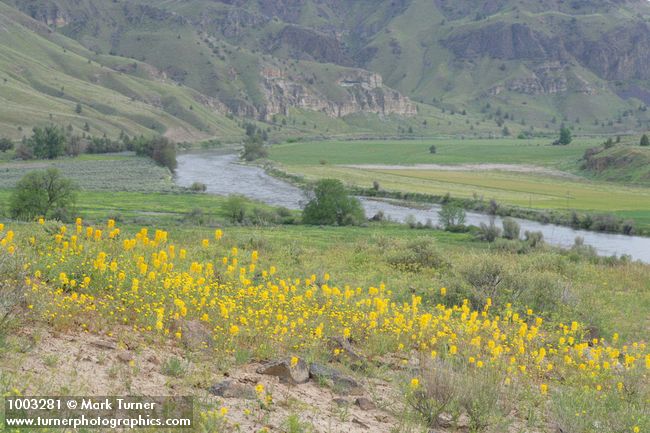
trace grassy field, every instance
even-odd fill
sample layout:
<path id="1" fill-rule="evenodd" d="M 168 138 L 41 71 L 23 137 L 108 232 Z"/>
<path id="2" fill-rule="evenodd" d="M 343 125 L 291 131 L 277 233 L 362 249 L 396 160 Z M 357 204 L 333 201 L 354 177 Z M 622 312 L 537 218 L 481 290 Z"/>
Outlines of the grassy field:
<path id="1" fill-rule="evenodd" d="M 179 191 L 173 181 L 172 175 L 167 168 L 158 166 L 150 158 L 121 155 L 85 155 L 75 158 L 65 158 L 49 161 L 21 161 L 0 163 L 0 189 L 6 189 L 13 188 L 18 181 L 29 171 L 55 168 L 59 170 L 63 176 L 72 180 L 83 190 L 106 191 L 170 192 Z"/>
<path id="2" fill-rule="evenodd" d="M 353 186 L 371 188 L 376 181 L 386 191 L 412 192 L 441 196 L 449 193 L 452 197 L 494 199 L 501 203 L 536 209 L 574 210 L 598 213 L 613 213 L 622 217 L 634 219 L 640 229 L 650 228 L 650 189 L 643 186 L 629 186 L 622 182 L 609 182 L 578 176 L 578 162 L 586 149 L 600 143 L 599 139 L 582 139 L 568 146 L 555 146 L 544 144 L 544 140 L 453 140 L 362 142 L 314 142 L 285 144 L 273 147 L 269 155 L 284 171 L 302 176 L 308 180 L 323 178 L 337 178 Z M 460 167 L 454 171 L 453 165 L 478 163 L 491 164 L 533 165 L 545 168 L 539 170 L 525 169 L 518 171 L 485 170 L 479 171 L 475 168 Z M 408 167 L 414 164 L 442 164 L 452 166 L 445 170 Z M 430 154 L 428 150 L 431 145 L 436 145 L 437 154 Z"/>
<path id="3" fill-rule="evenodd" d="M 570 146 L 552 146 L 549 137 L 529 140 L 503 139 L 466 140 L 452 139 L 385 141 L 347 141 L 301 142 L 273 146 L 270 150 L 270 158 L 285 165 L 317 165 L 323 162 L 330 164 L 456 164 L 481 163 L 528 164 L 551 166 L 561 166 L 569 162 L 575 162 L 581 158 L 585 150 L 603 141 L 598 139 L 576 139 Z M 428 148 L 434 144 L 437 149 L 437 154 L 431 154 Z"/>

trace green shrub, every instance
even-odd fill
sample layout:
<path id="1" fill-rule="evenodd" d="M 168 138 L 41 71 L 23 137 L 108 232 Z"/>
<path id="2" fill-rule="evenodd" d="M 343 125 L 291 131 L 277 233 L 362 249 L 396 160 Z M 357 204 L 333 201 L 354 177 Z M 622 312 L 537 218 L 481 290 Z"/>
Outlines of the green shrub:
<path id="1" fill-rule="evenodd" d="M 481 240 L 489 242 L 493 242 L 501 236 L 501 229 L 495 225 L 495 223 L 492 218 L 489 224 L 481 223 L 477 234 L 477 238 Z"/>
<path id="2" fill-rule="evenodd" d="M 519 239 L 520 233 L 520 227 L 518 223 L 514 219 L 510 218 L 505 218 L 502 223 L 503 229 L 503 237 L 507 239 L 514 240 Z"/>
<path id="3" fill-rule="evenodd" d="M 195 182 L 189 187 L 190 191 L 197 192 L 205 192 L 207 189 L 207 185 L 203 183 L 199 182 Z"/>
<path id="4" fill-rule="evenodd" d="M 165 361 L 162 366 L 162 373 L 167 376 L 179 378 L 185 375 L 187 367 L 183 361 L 177 357 L 173 356 Z"/>
<path id="5" fill-rule="evenodd" d="M 70 179 L 63 178 L 58 170 L 53 167 L 45 171 L 34 171 L 27 174 L 18 182 L 10 200 L 10 212 L 12 217 L 16 219 L 31 220 L 40 216 L 51 219 L 70 220 L 74 211 L 76 199 L 76 187 Z"/>
<path id="6" fill-rule="evenodd" d="M 424 269 L 440 269 L 447 268 L 451 265 L 443 253 L 436 246 L 434 242 L 426 238 L 420 238 L 409 242 L 402 248 L 398 249 L 390 254 L 387 259 L 388 263 L 395 268 L 409 272 L 418 272 Z"/>
<path id="7" fill-rule="evenodd" d="M 466 215 L 465 211 L 460 207 L 451 203 L 445 203 L 441 208 L 438 213 L 439 220 L 446 231 L 452 227 L 460 226 L 463 225 L 465 221 Z"/>
<path id="8" fill-rule="evenodd" d="M 349 196 L 344 186 L 339 180 L 333 179 L 325 179 L 318 181 L 313 191 L 313 198 L 308 202 L 303 211 L 303 223 L 313 225 L 357 225 L 365 220 L 365 215 L 359 200 L 354 197 Z"/>
<path id="9" fill-rule="evenodd" d="M 10 139 L 6 138 L 0 138 L 0 152 L 5 152 L 14 148 L 14 144 Z"/>
<path id="10" fill-rule="evenodd" d="M 246 216 L 247 209 L 246 208 L 246 203 L 247 201 L 245 197 L 240 195 L 229 195 L 224 206 L 227 216 L 231 223 L 235 223 L 240 224 L 244 223 Z"/>

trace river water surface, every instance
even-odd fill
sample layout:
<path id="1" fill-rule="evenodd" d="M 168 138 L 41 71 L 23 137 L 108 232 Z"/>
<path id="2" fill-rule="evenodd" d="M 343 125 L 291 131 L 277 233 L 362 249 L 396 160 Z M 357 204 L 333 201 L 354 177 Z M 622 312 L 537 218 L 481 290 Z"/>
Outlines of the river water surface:
<path id="1" fill-rule="evenodd" d="M 288 183 L 268 175 L 259 167 L 239 164 L 238 156 L 233 154 L 221 154 L 217 152 L 203 152 L 199 153 L 188 153 L 179 155 L 176 182 L 182 186 L 189 186 L 196 181 L 206 184 L 208 193 L 221 195 L 238 194 L 275 206 L 283 206 L 290 209 L 299 209 L 305 202 L 303 191 Z M 650 238 L 593 232 L 521 219 L 514 219 L 520 224 L 522 233 L 526 231 L 541 231 L 546 242 L 560 247 L 571 247 L 578 236 L 584 238 L 585 244 L 593 246 L 599 254 L 605 256 L 629 254 L 633 259 L 650 263 Z M 429 220 L 437 224 L 439 205 L 430 205 L 416 209 L 366 198 L 360 199 L 369 218 L 382 210 L 384 216 L 403 223 L 410 215 L 420 222 L 425 223 Z M 467 212 L 466 224 L 478 225 L 482 222 L 489 223 L 490 216 L 473 212 Z M 500 225 L 500 219 L 496 218 L 495 222 Z"/>

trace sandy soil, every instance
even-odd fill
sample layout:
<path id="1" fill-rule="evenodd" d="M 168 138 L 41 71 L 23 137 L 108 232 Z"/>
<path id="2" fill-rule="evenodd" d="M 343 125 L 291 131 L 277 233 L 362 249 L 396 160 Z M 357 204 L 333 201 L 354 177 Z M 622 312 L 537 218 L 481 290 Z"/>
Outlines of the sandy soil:
<path id="1" fill-rule="evenodd" d="M 432 164 L 398 165 L 368 164 L 342 165 L 342 167 L 373 170 L 418 170 L 441 171 L 501 171 L 517 173 L 528 173 L 568 178 L 578 178 L 578 176 L 558 170 L 533 165 L 481 163 L 483 164 L 464 164 L 454 165 Z"/>
<path id="2" fill-rule="evenodd" d="M 366 432 L 389 433 L 399 424 L 393 414 L 402 410 L 398 395 L 389 382 L 354 376 L 363 386 L 363 396 L 373 401 L 377 408 L 364 410 L 354 404 L 358 395 L 342 395 L 313 381 L 299 385 L 282 384 L 277 377 L 257 374 L 256 370 L 260 364 L 253 363 L 223 371 L 209 357 L 203 360 L 187 359 L 185 350 L 171 345 L 153 347 L 134 337 L 124 343 L 112 338 L 81 333 L 59 333 L 44 329 L 23 329 L 13 340 L 22 348 L 0 356 L 3 374 L 15 380 L 24 395 L 141 395 L 160 396 L 171 395 L 182 396 L 191 395 L 203 402 L 228 408 L 227 422 L 232 426 L 239 425 L 241 432 L 256 432 L 263 428 L 273 432 L 285 431 L 288 416 L 296 415 L 315 433 L 359 433 Z M 210 386 L 226 379 L 233 380 L 252 388 L 261 383 L 274 400 L 270 410 L 262 412 L 257 401 L 240 398 L 222 398 L 211 395 L 207 390 Z M 162 363 L 171 356 L 181 357 L 188 366 L 188 374 L 178 379 L 162 374 Z"/>

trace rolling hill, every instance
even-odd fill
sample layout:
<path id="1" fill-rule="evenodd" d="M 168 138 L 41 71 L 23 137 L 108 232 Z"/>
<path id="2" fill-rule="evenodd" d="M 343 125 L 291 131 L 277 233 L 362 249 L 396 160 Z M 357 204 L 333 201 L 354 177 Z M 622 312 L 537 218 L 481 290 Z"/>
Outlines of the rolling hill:
<path id="1" fill-rule="evenodd" d="M 645 130 L 649 126 L 650 80 L 650 3 L 640 0 L 559 1 L 507 0 L 476 1 L 410 0 L 372 2 L 344 0 L 4 0 L 2 14 L 5 25 L 31 34 L 18 45 L 4 38 L 0 46 L 42 62 L 87 85 L 103 87 L 126 98 L 114 114 L 99 105 L 92 119 L 129 114 L 135 103 L 154 106 L 148 112 L 124 121 L 128 130 L 153 128 L 187 136 L 226 136 L 237 131 L 237 124 L 227 117 L 245 117 L 285 128 L 284 134 L 394 134 L 412 131 L 416 135 L 457 134 L 479 135 L 557 130 L 562 123 L 571 125 L 578 133 L 607 133 Z M 65 112 L 64 105 L 79 97 L 61 98 L 61 85 L 35 76 L 22 83 L 58 102 L 53 112 Z M 79 66 L 70 66 L 66 55 L 78 57 Z M 14 121 L 2 115 L 5 124 Z"/>

